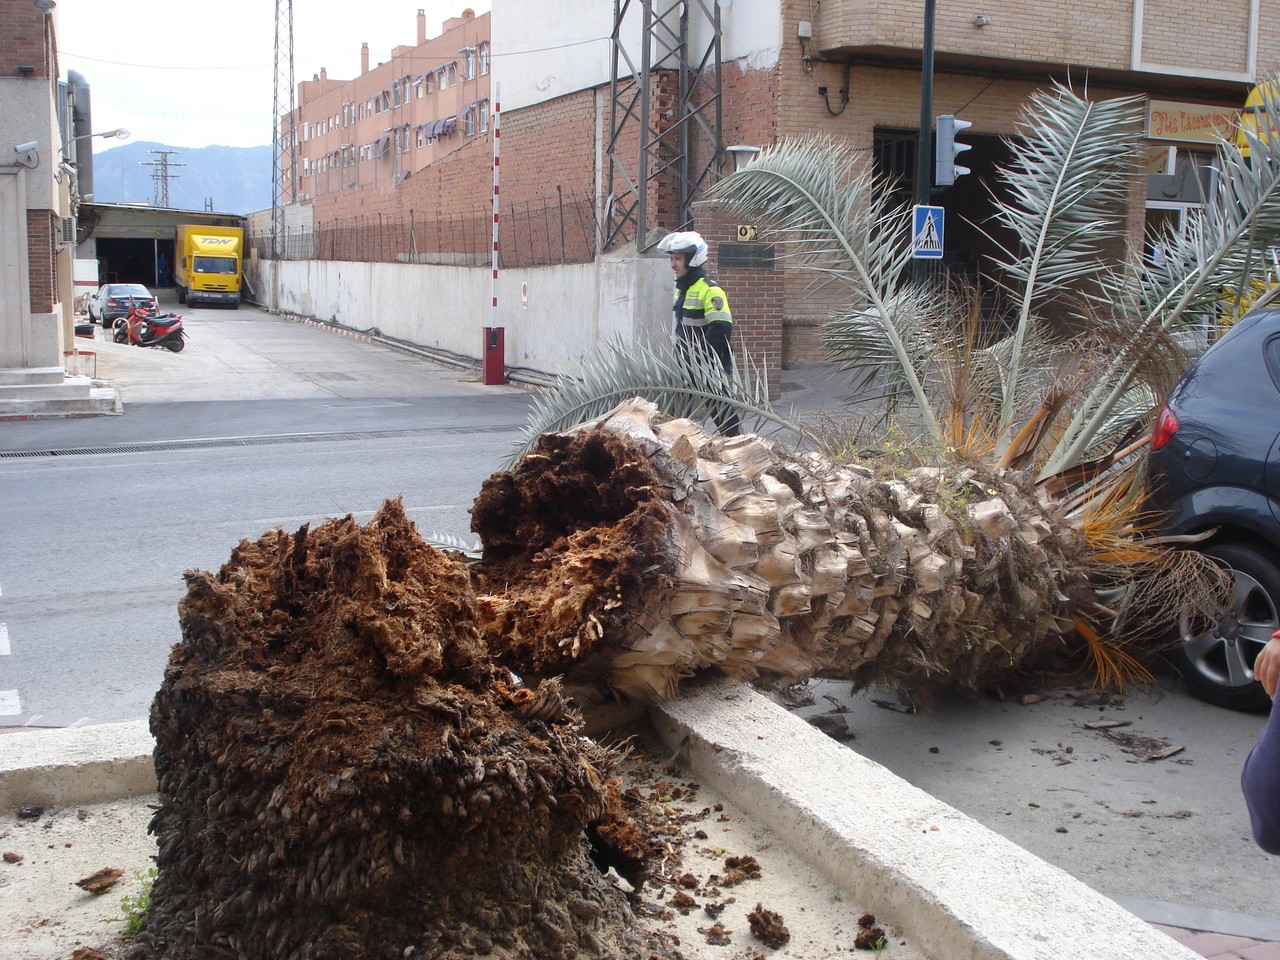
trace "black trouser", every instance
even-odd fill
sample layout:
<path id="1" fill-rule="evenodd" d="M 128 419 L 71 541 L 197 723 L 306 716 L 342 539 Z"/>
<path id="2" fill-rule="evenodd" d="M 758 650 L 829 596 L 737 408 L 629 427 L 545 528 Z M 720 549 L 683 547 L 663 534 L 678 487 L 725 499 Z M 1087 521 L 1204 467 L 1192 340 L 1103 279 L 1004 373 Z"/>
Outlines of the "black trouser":
<path id="1" fill-rule="evenodd" d="M 689 344 L 695 343 L 710 349 L 718 359 L 727 377 L 731 379 L 733 374 L 733 359 L 729 343 L 732 331 L 732 324 L 727 322 L 713 322 L 702 326 L 697 326 L 680 323 L 677 328 L 678 343 L 681 350 L 686 350 Z M 712 404 L 711 416 L 723 436 L 737 436 L 740 432 L 740 420 L 736 409 L 731 404 Z"/>

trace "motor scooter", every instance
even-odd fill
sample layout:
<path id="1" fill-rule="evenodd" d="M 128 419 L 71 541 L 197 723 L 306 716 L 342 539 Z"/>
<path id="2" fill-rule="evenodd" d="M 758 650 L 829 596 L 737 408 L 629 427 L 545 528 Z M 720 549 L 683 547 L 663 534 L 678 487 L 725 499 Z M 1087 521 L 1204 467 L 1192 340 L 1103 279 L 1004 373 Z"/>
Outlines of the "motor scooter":
<path id="1" fill-rule="evenodd" d="M 129 343 L 142 347 L 163 347 L 173 352 L 180 352 L 185 345 L 185 334 L 181 315 L 172 313 L 159 314 L 146 307 L 130 307 L 128 318 L 116 318 L 113 327 L 113 340 L 117 343 Z"/>

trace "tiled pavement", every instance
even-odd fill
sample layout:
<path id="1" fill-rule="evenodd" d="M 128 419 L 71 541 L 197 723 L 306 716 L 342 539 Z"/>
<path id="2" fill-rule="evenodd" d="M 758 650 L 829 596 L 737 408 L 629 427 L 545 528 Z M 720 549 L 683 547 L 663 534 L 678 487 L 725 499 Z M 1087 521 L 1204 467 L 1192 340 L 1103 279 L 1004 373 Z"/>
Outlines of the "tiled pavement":
<path id="1" fill-rule="evenodd" d="M 1280 942 L 1255 940 L 1246 937 L 1215 933 L 1199 933 L 1174 927 L 1156 924 L 1156 928 L 1209 960 L 1280 960 Z"/>

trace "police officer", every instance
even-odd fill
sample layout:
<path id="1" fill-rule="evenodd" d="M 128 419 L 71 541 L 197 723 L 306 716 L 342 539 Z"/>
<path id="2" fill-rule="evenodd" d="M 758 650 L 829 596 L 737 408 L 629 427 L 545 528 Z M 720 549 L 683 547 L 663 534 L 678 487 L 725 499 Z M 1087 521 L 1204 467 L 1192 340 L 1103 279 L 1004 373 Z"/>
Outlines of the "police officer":
<path id="1" fill-rule="evenodd" d="M 718 359 L 727 376 L 731 378 L 733 373 L 733 359 L 730 347 L 733 321 L 725 292 L 705 275 L 703 267 L 707 259 L 708 245 L 698 232 L 687 231 L 669 234 L 658 245 L 659 252 L 668 253 L 675 278 L 674 314 L 676 343 L 683 351 L 695 342 L 710 349 Z M 737 411 L 727 405 L 716 405 L 712 414 L 719 430 L 724 436 L 736 436 L 741 431 Z"/>

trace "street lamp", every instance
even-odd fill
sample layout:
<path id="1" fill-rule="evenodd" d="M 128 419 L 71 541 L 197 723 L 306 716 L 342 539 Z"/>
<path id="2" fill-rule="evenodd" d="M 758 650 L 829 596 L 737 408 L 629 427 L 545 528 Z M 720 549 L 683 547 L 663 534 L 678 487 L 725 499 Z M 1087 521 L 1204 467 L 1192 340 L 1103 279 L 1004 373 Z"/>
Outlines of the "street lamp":
<path id="1" fill-rule="evenodd" d="M 95 137 L 126 139 L 130 136 L 130 130 L 123 128 L 118 128 L 114 130 L 88 134 L 71 138 L 70 143 L 80 140 L 89 139 Z"/>

